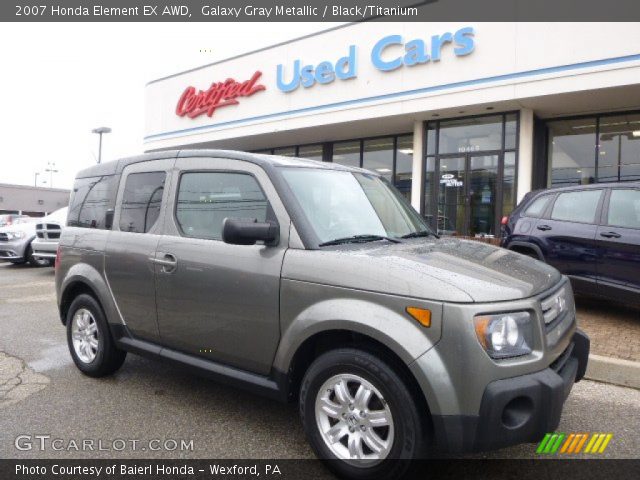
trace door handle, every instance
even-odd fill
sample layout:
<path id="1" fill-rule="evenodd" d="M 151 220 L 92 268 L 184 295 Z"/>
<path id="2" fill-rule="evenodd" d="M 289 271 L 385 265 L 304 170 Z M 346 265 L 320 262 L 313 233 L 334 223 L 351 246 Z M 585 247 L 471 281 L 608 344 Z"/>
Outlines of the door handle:
<path id="1" fill-rule="evenodd" d="M 539 230 L 543 231 L 547 231 L 552 230 L 552 229 L 553 228 L 548 225 L 540 225 L 536 227 Z"/>
<path id="2" fill-rule="evenodd" d="M 615 232 L 602 232 L 601 231 L 600 236 L 607 238 L 620 238 L 621 236 L 621 235 Z"/>
<path id="3" fill-rule="evenodd" d="M 171 254 L 167 253 L 160 258 L 154 257 L 149 257 L 149 261 L 154 264 L 162 266 L 161 271 L 165 273 L 170 273 L 174 271 L 177 267 L 177 260 L 175 256 Z"/>

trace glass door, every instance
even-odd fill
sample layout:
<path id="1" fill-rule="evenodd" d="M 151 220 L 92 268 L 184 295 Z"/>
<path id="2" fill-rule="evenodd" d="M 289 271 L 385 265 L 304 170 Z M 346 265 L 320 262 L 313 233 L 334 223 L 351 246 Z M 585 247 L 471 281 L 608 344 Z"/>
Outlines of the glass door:
<path id="1" fill-rule="evenodd" d="M 499 154 L 485 154 L 483 155 L 469 155 L 467 160 L 468 168 L 468 206 L 468 235 L 475 237 L 495 236 L 497 205 L 496 199 L 498 186 Z"/>
<path id="2" fill-rule="evenodd" d="M 496 153 L 486 154 L 475 154 L 470 154 L 451 156 L 440 156 L 437 168 L 438 187 L 437 200 L 438 210 L 437 229 L 439 234 L 446 235 L 459 235 L 479 237 L 496 235 L 495 229 L 497 224 L 497 205 L 499 178 L 500 155 Z"/>
<path id="3" fill-rule="evenodd" d="M 467 195 L 466 192 L 466 155 L 461 156 L 443 157 L 439 158 L 439 173 L 437 177 L 439 182 L 438 191 L 438 196 L 437 229 L 439 234 L 446 235 L 462 235 L 466 230 L 466 218 L 465 207 Z"/>

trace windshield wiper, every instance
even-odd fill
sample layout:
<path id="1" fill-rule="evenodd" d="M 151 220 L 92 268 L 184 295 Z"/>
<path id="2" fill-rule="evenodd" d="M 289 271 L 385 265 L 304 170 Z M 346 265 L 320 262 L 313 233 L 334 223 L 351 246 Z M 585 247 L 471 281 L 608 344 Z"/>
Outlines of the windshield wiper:
<path id="1" fill-rule="evenodd" d="M 427 230 L 421 230 L 423 231 L 418 231 L 407 234 L 400 237 L 400 238 L 405 239 L 415 238 L 422 237 L 427 237 L 432 235 L 437 238 L 439 237 L 433 233 Z"/>
<path id="2" fill-rule="evenodd" d="M 343 244 L 348 243 L 362 243 L 375 241 L 382 240 L 386 240 L 393 243 L 402 243 L 399 239 L 391 237 L 371 234 L 363 234 L 361 235 L 355 235 L 347 237 L 339 238 L 325 242 L 319 244 L 320 247 L 327 246 Z"/>

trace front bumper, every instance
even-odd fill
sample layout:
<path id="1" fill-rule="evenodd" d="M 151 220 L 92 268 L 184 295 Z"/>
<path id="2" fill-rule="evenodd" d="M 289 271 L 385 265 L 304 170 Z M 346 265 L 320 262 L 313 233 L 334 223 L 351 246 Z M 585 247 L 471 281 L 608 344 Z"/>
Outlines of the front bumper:
<path id="1" fill-rule="evenodd" d="M 1 241 L 0 244 L 0 260 L 15 261 L 20 260 L 24 260 L 25 247 L 28 243 L 28 241 L 24 239 L 15 239 L 17 240 Z"/>
<path id="2" fill-rule="evenodd" d="M 33 256 L 37 258 L 54 259 L 56 258 L 57 252 L 58 242 L 43 241 L 36 239 L 32 243 Z"/>
<path id="3" fill-rule="evenodd" d="M 436 443 L 439 450 L 450 452 L 468 452 L 490 450 L 517 444 L 537 442 L 547 433 L 555 430 L 559 423 L 564 403 L 574 383 L 582 379 L 586 370 L 590 345 L 589 337 L 580 330 L 576 330 L 567 348 L 548 368 L 535 373 L 494 381 L 488 384 L 483 395 L 479 415 L 459 415 L 433 416 L 433 423 Z"/>

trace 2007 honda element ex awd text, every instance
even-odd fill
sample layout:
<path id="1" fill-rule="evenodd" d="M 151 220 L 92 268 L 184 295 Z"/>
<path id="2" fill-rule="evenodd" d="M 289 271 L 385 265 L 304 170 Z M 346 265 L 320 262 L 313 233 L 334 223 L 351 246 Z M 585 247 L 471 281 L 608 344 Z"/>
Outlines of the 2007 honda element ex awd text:
<path id="1" fill-rule="evenodd" d="M 341 475 L 356 478 L 396 477 L 408 463 L 396 461 L 443 452 L 470 452 L 535 441 L 557 427 L 565 398 L 585 373 L 590 339 L 577 329 L 571 283 L 550 266 L 526 256 L 478 242 L 437 237 L 395 188 L 379 175 L 369 171 L 303 159 L 214 150 L 164 151 L 97 165 L 78 173 L 56 261 L 56 285 L 59 309 L 74 362 L 86 375 L 98 377 L 116 372 L 129 352 L 179 363 L 202 375 L 284 401 L 297 401 L 304 430 L 316 454 Z"/>

